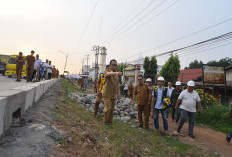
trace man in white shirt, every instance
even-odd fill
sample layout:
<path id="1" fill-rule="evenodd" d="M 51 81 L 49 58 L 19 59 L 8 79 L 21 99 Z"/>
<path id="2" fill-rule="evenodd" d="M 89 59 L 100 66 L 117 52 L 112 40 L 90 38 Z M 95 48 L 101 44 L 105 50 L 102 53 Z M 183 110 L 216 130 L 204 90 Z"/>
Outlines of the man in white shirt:
<path id="1" fill-rule="evenodd" d="M 179 133 L 182 127 L 186 121 L 189 116 L 189 126 L 188 131 L 189 129 L 189 135 L 191 138 L 195 138 L 195 136 L 193 134 L 194 125 L 196 109 L 196 103 L 197 103 L 199 108 L 198 110 L 201 114 L 201 100 L 198 94 L 194 89 L 195 84 L 194 82 L 190 80 L 187 84 L 187 89 L 181 92 L 176 103 L 176 110 L 178 107 L 179 103 L 180 105 L 181 100 L 182 102 L 179 108 L 181 109 L 181 120 L 178 127 L 177 132 Z"/>
<path id="2" fill-rule="evenodd" d="M 167 94 L 166 97 L 172 99 L 171 97 L 172 93 L 172 91 L 176 88 L 172 87 L 172 83 L 170 82 L 168 82 Z M 169 111 L 169 110 L 167 110 L 167 117 L 168 119 Z"/>
<path id="3" fill-rule="evenodd" d="M 52 79 L 51 78 L 53 65 L 52 67 L 51 62 L 50 60 L 49 63 L 47 67 L 47 72 L 48 80 Z"/>
<path id="4" fill-rule="evenodd" d="M 126 96 L 127 98 L 128 89 L 128 85 L 127 81 L 125 81 L 124 88 L 123 89 L 125 98 Z"/>
<path id="5" fill-rule="evenodd" d="M 48 79 L 47 72 L 47 68 L 49 64 L 48 63 L 48 59 L 46 59 L 46 62 L 42 65 L 44 68 L 44 77 L 46 81 Z"/>
<path id="6" fill-rule="evenodd" d="M 37 53 L 35 61 L 34 66 L 33 78 L 34 78 L 36 74 L 36 81 L 39 81 L 40 79 L 40 69 L 42 65 L 42 61 L 43 60 L 39 59 L 39 55 Z"/>

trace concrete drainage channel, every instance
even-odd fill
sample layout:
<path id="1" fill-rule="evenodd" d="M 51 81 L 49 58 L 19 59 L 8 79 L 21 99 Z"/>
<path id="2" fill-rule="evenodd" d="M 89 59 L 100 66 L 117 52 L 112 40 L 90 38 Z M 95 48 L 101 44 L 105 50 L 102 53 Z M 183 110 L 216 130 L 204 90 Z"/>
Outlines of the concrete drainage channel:
<path id="1" fill-rule="evenodd" d="M 59 80 L 57 79 L 51 79 L 53 80 L 48 80 L 31 84 L 31 83 L 26 86 L 23 86 L 15 88 L 10 89 L 5 91 L 1 91 L 0 94 L 0 138 L 6 130 L 8 130 L 11 125 L 14 118 L 20 118 L 25 112 L 29 107 L 36 103 L 45 92 L 53 85 Z"/>

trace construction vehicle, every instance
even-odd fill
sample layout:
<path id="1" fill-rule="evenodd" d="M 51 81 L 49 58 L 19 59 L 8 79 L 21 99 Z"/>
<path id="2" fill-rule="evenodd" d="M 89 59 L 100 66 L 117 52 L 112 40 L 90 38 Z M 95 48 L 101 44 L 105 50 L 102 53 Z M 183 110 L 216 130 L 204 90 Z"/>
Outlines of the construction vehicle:
<path id="1" fill-rule="evenodd" d="M 18 55 L 10 55 L 10 57 L 6 65 L 6 68 L 5 75 L 9 77 L 9 78 L 17 76 L 16 75 L 16 57 L 18 57 Z M 26 60 L 23 65 L 22 74 L 20 75 L 24 78 L 26 78 L 27 73 L 26 72 Z M 23 56 L 24 59 L 26 59 L 26 56 Z"/>

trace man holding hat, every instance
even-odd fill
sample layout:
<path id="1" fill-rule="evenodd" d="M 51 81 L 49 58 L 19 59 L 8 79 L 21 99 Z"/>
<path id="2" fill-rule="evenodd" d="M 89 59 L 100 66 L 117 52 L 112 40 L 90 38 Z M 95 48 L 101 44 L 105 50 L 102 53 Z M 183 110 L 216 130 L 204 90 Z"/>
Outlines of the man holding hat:
<path id="1" fill-rule="evenodd" d="M 176 103 L 176 109 L 178 109 L 178 105 L 179 105 L 181 101 L 181 104 L 179 108 L 181 109 L 181 118 L 180 123 L 177 130 L 178 134 L 181 130 L 181 129 L 186 121 L 189 116 L 189 128 L 188 126 L 189 135 L 191 138 L 195 138 L 194 134 L 193 133 L 195 117 L 196 109 L 196 103 L 197 103 L 199 108 L 198 110 L 201 114 L 201 100 L 198 94 L 194 89 L 195 84 L 194 81 L 190 80 L 187 84 L 187 89 L 181 92 Z"/>
<path id="2" fill-rule="evenodd" d="M 175 110 L 175 105 L 181 92 L 182 92 L 181 83 L 182 82 L 178 81 L 175 83 L 176 87 L 172 92 L 171 96 L 172 100 L 171 98 L 172 104 L 172 121 L 176 120 L 175 119 L 175 114 L 176 108 Z M 179 121 L 180 116 L 181 112 L 181 110 L 179 107 L 177 110 L 177 114 L 176 123 L 180 122 Z"/>
<path id="3" fill-rule="evenodd" d="M 162 116 L 164 129 L 167 133 L 168 129 L 167 112 L 167 108 L 165 108 L 163 107 L 164 103 L 164 98 L 166 98 L 167 93 L 167 89 L 165 89 L 163 85 L 164 81 L 164 79 L 161 75 L 159 78 L 158 76 L 157 82 L 158 88 L 152 92 L 152 103 L 154 106 L 152 108 L 152 113 L 151 118 L 154 118 L 154 125 L 156 130 L 155 131 L 159 129 L 159 113 L 160 111 Z"/>

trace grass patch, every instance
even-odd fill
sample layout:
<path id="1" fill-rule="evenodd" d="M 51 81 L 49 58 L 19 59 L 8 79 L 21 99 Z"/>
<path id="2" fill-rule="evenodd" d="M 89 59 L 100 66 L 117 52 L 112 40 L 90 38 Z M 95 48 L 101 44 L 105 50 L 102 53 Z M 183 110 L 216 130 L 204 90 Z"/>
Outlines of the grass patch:
<path id="1" fill-rule="evenodd" d="M 66 95 L 62 95 L 60 99 L 64 99 L 66 103 L 59 102 L 58 108 L 56 110 L 57 118 L 57 122 L 65 127 L 69 134 L 73 139 L 72 143 L 63 143 L 60 152 L 64 152 L 69 153 L 69 155 L 73 154 L 83 156 L 116 156 L 114 157 L 123 156 L 209 156 L 209 154 L 202 151 L 193 146 L 179 142 L 178 140 L 168 136 L 164 136 L 160 133 L 161 134 L 156 134 L 148 130 L 135 128 L 128 124 L 123 123 L 120 121 L 114 121 L 113 126 L 105 126 L 102 119 L 102 115 L 98 115 L 97 117 L 93 117 L 89 111 L 87 111 L 78 104 L 72 100 Z M 66 88 L 68 91 L 75 92 L 79 89 L 75 89 L 62 80 L 62 88 Z"/>
<path id="2" fill-rule="evenodd" d="M 78 85 L 77 81 L 72 81 L 72 83 L 68 80 L 66 79 L 62 79 L 61 82 L 62 87 L 68 92 L 66 93 L 74 93 L 76 92 L 88 94 L 91 93 L 87 91 L 83 91 Z"/>
<path id="3" fill-rule="evenodd" d="M 216 105 L 218 106 L 212 106 L 204 109 L 203 114 L 196 113 L 196 122 L 199 124 L 204 124 L 217 131 L 219 131 L 225 133 L 231 132 L 232 128 L 232 120 L 229 116 L 229 113 L 231 109 L 228 107 L 222 106 Z"/>

